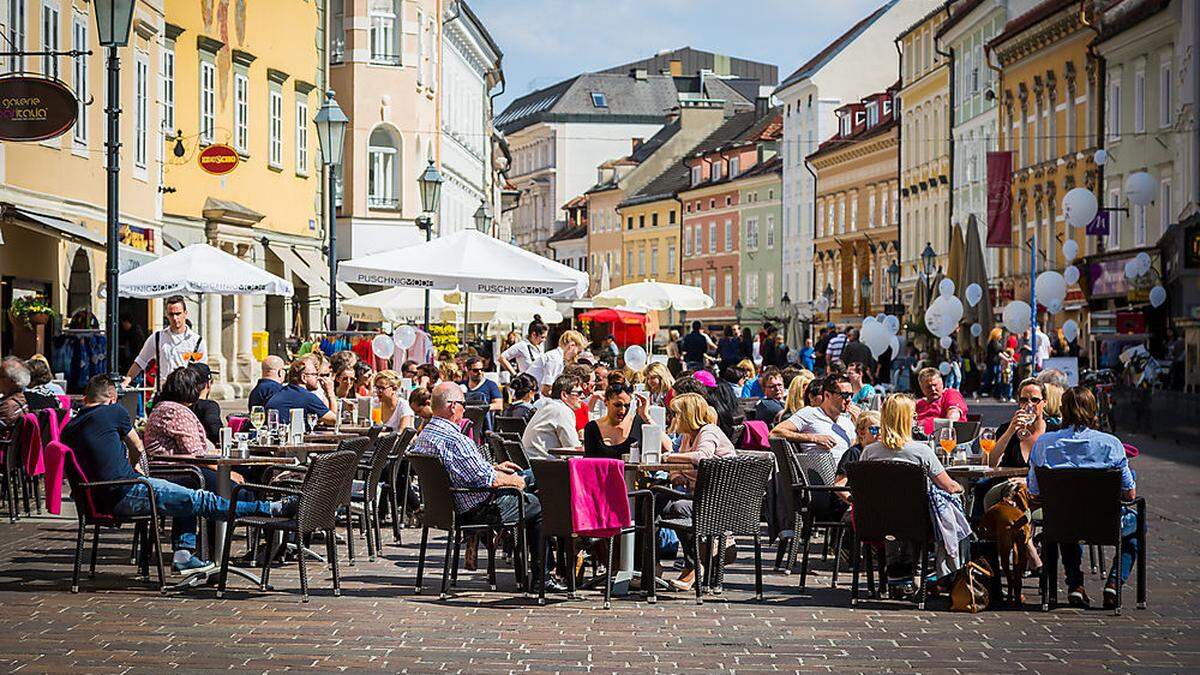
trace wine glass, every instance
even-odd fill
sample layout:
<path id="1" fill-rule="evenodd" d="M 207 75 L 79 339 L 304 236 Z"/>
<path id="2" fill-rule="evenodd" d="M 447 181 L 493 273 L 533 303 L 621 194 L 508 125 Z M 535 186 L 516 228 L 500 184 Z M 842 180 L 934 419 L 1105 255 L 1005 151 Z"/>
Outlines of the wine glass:
<path id="1" fill-rule="evenodd" d="M 996 429 L 993 427 L 985 427 L 981 432 L 979 439 L 979 446 L 983 453 L 983 462 L 987 463 L 988 459 L 996 444 Z"/>
<path id="2" fill-rule="evenodd" d="M 266 419 L 265 410 L 263 406 L 253 406 L 250 410 L 250 422 L 256 429 L 262 427 Z"/>
<path id="3" fill-rule="evenodd" d="M 315 430 L 318 419 L 318 415 L 314 413 L 308 413 L 307 416 L 307 427 L 310 431 Z"/>
<path id="4" fill-rule="evenodd" d="M 267 412 L 267 421 L 268 429 L 273 433 L 279 428 L 279 411 L 275 409 L 272 409 Z"/>
<path id="5" fill-rule="evenodd" d="M 950 426 L 939 428 L 936 434 L 936 438 L 944 456 L 948 459 L 951 455 L 957 445 L 954 429 Z"/>

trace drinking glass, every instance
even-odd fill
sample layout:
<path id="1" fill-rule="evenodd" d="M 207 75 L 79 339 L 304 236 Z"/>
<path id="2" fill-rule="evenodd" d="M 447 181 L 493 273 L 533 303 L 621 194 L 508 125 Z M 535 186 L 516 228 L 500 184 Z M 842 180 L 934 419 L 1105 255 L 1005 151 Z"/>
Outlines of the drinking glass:
<path id="1" fill-rule="evenodd" d="M 318 420 L 318 416 L 314 413 L 309 413 L 306 418 L 307 420 L 307 427 L 310 431 L 315 429 Z"/>
<path id="2" fill-rule="evenodd" d="M 265 410 L 263 406 L 253 406 L 250 410 L 250 422 L 256 429 L 262 427 L 266 419 Z"/>
<path id="3" fill-rule="evenodd" d="M 279 428 L 279 412 L 275 409 L 270 409 L 267 414 L 267 421 L 268 429 L 273 433 Z"/>
<path id="4" fill-rule="evenodd" d="M 979 444 L 980 448 L 983 452 L 983 462 L 987 463 L 988 459 L 996 444 L 996 429 L 993 427 L 985 427 L 981 432 L 979 440 Z"/>
<path id="5" fill-rule="evenodd" d="M 953 427 L 943 427 L 937 431 L 937 440 L 944 456 L 948 459 L 952 454 L 957 444 Z"/>

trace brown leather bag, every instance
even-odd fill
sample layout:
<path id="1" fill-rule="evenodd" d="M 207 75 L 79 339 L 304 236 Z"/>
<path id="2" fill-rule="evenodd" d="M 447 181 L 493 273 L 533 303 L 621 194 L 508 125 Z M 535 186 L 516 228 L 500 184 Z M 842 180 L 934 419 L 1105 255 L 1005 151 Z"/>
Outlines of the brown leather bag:
<path id="1" fill-rule="evenodd" d="M 968 563 L 964 568 L 960 569 L 954 581 L 950 595 L 952 611 L 975 613 L 987 608 L 990 601 L 990 586 L 993 573 L 986 559 L 980 558 Z"/>

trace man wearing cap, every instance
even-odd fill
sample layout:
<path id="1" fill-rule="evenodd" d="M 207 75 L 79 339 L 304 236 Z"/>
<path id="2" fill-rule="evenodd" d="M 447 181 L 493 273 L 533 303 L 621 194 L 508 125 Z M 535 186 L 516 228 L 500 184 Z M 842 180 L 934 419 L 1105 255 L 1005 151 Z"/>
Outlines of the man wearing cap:
<path id="1" fill-rule="evenodd" d="M 212 387 L 212 371 L 206 363 L 193 363 L 188 366 L 198 373 L 203 386 L 198 399 L 192 406 L 192 410 L 199 419 L 205 430 L 206 437 L 217 447 L 221 445 L 220 430 L 224 425 L 219 404 L 209 398 Z"/>
<path id="2" fill-rule="evenodd" d="M 168 326 L 155 332 L 148 337 L 127 372 L 123 383 L 126 387 L 131 380 L 146 369 L 152 360 L 157 362 L 158 372 L 156 382 L 162 382 L 171 372 L 192 362 L 203 361 L 206 357 L 206 348 L 200 335 L 189 328 L 187 324 L 187 309 L 183 296 L 176 295 L 166 298 L 164 305 Z"/>

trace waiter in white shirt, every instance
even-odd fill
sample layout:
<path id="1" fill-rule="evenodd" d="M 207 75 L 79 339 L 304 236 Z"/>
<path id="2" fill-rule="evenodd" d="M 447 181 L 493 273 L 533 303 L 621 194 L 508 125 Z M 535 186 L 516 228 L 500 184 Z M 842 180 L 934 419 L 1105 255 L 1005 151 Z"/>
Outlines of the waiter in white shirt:
<path id="1" fill-rule="evenodd" d="M 535 362 L 544 356 L 543 349 L 548 327 L 540 320 L 540 316 L 535 315 L 534 320 L 529 327 L 526 339 L 521 340 L 502 352 L 498 359 L 499 365 L 511 375 L 528 372 Z"/>
<path id="2" fill-rule="evenodd" d="M 176 295 L 168 297 L 165 301 L 165 311 L 168 324 L 167 328 L 157 330 L 148 337 L 125 376 L 124 385 L 128 386 L 131 380 L 146 369 L 151 361 L 158 361 L 158 374 L 156 383 L 161 383 L 169 374 L 191 362 L 204 360 L 206 356 L 206 348 L 200 335 L 187 326 L 188 313 L 183 296 Z"/>

